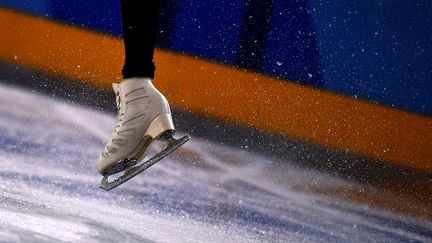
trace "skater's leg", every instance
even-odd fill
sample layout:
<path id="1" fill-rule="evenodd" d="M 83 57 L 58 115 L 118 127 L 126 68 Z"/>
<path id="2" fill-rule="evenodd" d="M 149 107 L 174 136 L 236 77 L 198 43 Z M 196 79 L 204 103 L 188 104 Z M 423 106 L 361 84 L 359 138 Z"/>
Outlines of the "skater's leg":
<path id="1" fill-rule="evenodd" d="M 157 28 L 157 22 L 159 14 L 160 0 L 121 0 L 121 4 L 123 27 L 125 50 L 125 63 L 122 72 L 124 79 L 135 77 L 147 77 L 151 79 L 154 79 L 155 66 L 153 62 L 153 57 Z"/>
<path id="2" fill-rule="evenodd" d="M 112 84 L 117 97 L 117 105 L 118 111 L 117 124 L 105 149 L 99 157 L 96 163 L 97 170 L 104 176 L 101 187 L 108 190 L 113 188 L 128 180 L 169 154 L 190 138 L 186 135 L 179 139 L 173 137 L 175 130 L 172 120 L 170 108 L 167 99 L 152 85 L 155 69 L 153 58 L 159 8 L 159 0 L 121 0 L 125 50 L 125 64 L 122 72 L 125 79 L 119 84 Z M 139 164 L 150 143 L 158 138 L 167 142 L 167 147 L 149 160 Z M 124 171 L 123 175 L 114 181 L 108 182 L 108 176 Z"/>

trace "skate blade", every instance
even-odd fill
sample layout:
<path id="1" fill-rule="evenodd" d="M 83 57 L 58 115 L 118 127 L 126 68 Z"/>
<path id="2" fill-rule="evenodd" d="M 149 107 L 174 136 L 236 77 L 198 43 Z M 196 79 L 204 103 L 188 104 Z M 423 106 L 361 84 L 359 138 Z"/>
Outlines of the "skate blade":
<path id="1" fill-rule="evenodd" d="M 172 133 L 170 133 L 160 137 L 159 139 L 166 142 L 167 146 L 160 152 L 148 160 L 136 166 L 135 165 L 139 163 L 134 159 L 129 159 L 121 163 L 121 164 L 129 166 L 121 168 L 124 172 L 121 176 L 110 182 L 108 179 L 108 177 L 121 171 L 117 168 L 113 171 L 108 172 L 103 178 L 101 182 L 100 188 L 108 191 L 126 182 L 132 178 L 139 174 L 165 157 L 173 152 L 190 139 L 190 135 L 185 135 L 178 139 L 174 138 Z"/>

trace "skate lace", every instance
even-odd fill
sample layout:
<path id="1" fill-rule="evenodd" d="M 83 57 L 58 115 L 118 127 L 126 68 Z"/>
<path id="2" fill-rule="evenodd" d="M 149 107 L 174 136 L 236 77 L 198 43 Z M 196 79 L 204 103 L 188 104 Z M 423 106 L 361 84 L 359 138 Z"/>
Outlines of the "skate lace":
<path id="1" fill-rule="evenodd" d="M 118 90 L 116 93 L 116 99 L 117 117 L 117 123 L 113 130 L 111 138 L 112 143 L 108 144 L 105 149 L 105 151 L 101 154 L 105 157 L 112 151 L 114 151 L 118 148 L 114 145 L 113 141 L 115 137 L 115 136 L 118 132 L 118 128 L 120 127 L 121 123 L 123 120 L 122 118 L 124 115 L 121 108 L 121 102 L 120 93 Z"/>
<path id="2" fill-rule="evenodd" d="M 121 101 L 120 92 L 116 92 L 116 97 L 117 113 L 117 124 L 114 130 L 114 134 L 115 133 L 119 132 L 117 130 L 120 126 L 121 122 L 123 121 L 122 116 L 123 118 L 124 114 L 122 111 L 121 106 Z"/>

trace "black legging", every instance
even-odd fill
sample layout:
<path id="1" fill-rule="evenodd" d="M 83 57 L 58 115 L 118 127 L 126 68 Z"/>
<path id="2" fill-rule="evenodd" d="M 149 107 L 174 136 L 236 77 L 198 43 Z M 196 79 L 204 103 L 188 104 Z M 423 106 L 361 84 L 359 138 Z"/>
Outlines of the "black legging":
<path id="1" fill-rule="evenodd" d="M 152 79 L 154 78 L 155 66 L 153 62 L 154 47 L 155 43 L 157 28 L 157 22 L 159 14 L 160 0 L 121 0 L 121 5 L 125 51 L 125 63 L 122 72 L 124 78 L 139 77 L 148 77 Z"/>

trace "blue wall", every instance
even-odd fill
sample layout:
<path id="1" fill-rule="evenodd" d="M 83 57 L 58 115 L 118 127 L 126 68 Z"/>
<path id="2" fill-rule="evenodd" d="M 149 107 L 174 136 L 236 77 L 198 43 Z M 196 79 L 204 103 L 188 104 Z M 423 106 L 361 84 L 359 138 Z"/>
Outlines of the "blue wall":
<path id="1" fill-rule="evenodd" d="M 238 39 L 241 28 L 244 0 L 224 0 L 223 5 L 220 0 L 184 0 L 179 2 L 178 12 L 176 16 L 175 28 L 172 34 L 171 49 L 192 54 L 197 54 L 202 57 L 215 60 L 224 63 L 235 64 Z"/>
<path id="2" fill-rule="evenodd" d="M 48 17 L 51 10 L 50 4 L 51 0 L 38 0 L 34 1 L 30 0 L 0 0 L 0 6 L 4 6 L 10 8 L 15 9 L 42 16 Z"/>
<path id="3" fill-rule="evenodd" d="M 260 72 L 283 79 L 288 79 L 304 84 L 428 115 L 432 115 L 432 1 L 377 0 L 349 1 L 307 0 L 162 0 L 161 15 L 158 40 L 158 46 L 179 52 L 186 53 L 219 62 Z M 120 8 L 118 0 L 93 1 L 73 0 L 0 0 L 0 5 L 116 36 L 121 36 Z"/>
<path id="4" fill-rule="evenodd" d="M 279 77 L 293 80 L 297 80 L 303 83 L 319 87 L 325 87 L 325 86 L 319 62 L 319 51 L 317 47 L 317 42 L 309 7 L 307 1 L 289 0 L 275 0 L 272 15 L 269 20 L 271 24 L 267 36 L 266 50 L 263 67 L 264 71 L 278 76 Z"/>
<path id="5" fill-rule="evenodd" d="M 311 14 L 313 18 L 316 32 L 320 59 L 327 89 L 351 95 L 401 108 L 432 115 L 432 105 L 431 101 L 432 87 L 432 1 L 377 0 L 353 1 L 311 0 Z"/>
<path id="6" fill-rule="evenodd" d="M 114 35 L 121 35 L 122 31 L 121 25 L 120 6 L 120 2 L 115 0 L 93 1 L 95 0 L 52 0 L 50 5 L 51 9 L 51 15 L 54 19 L 64 21 L 81 27 L 85 27 L 100 31 Z"/>

